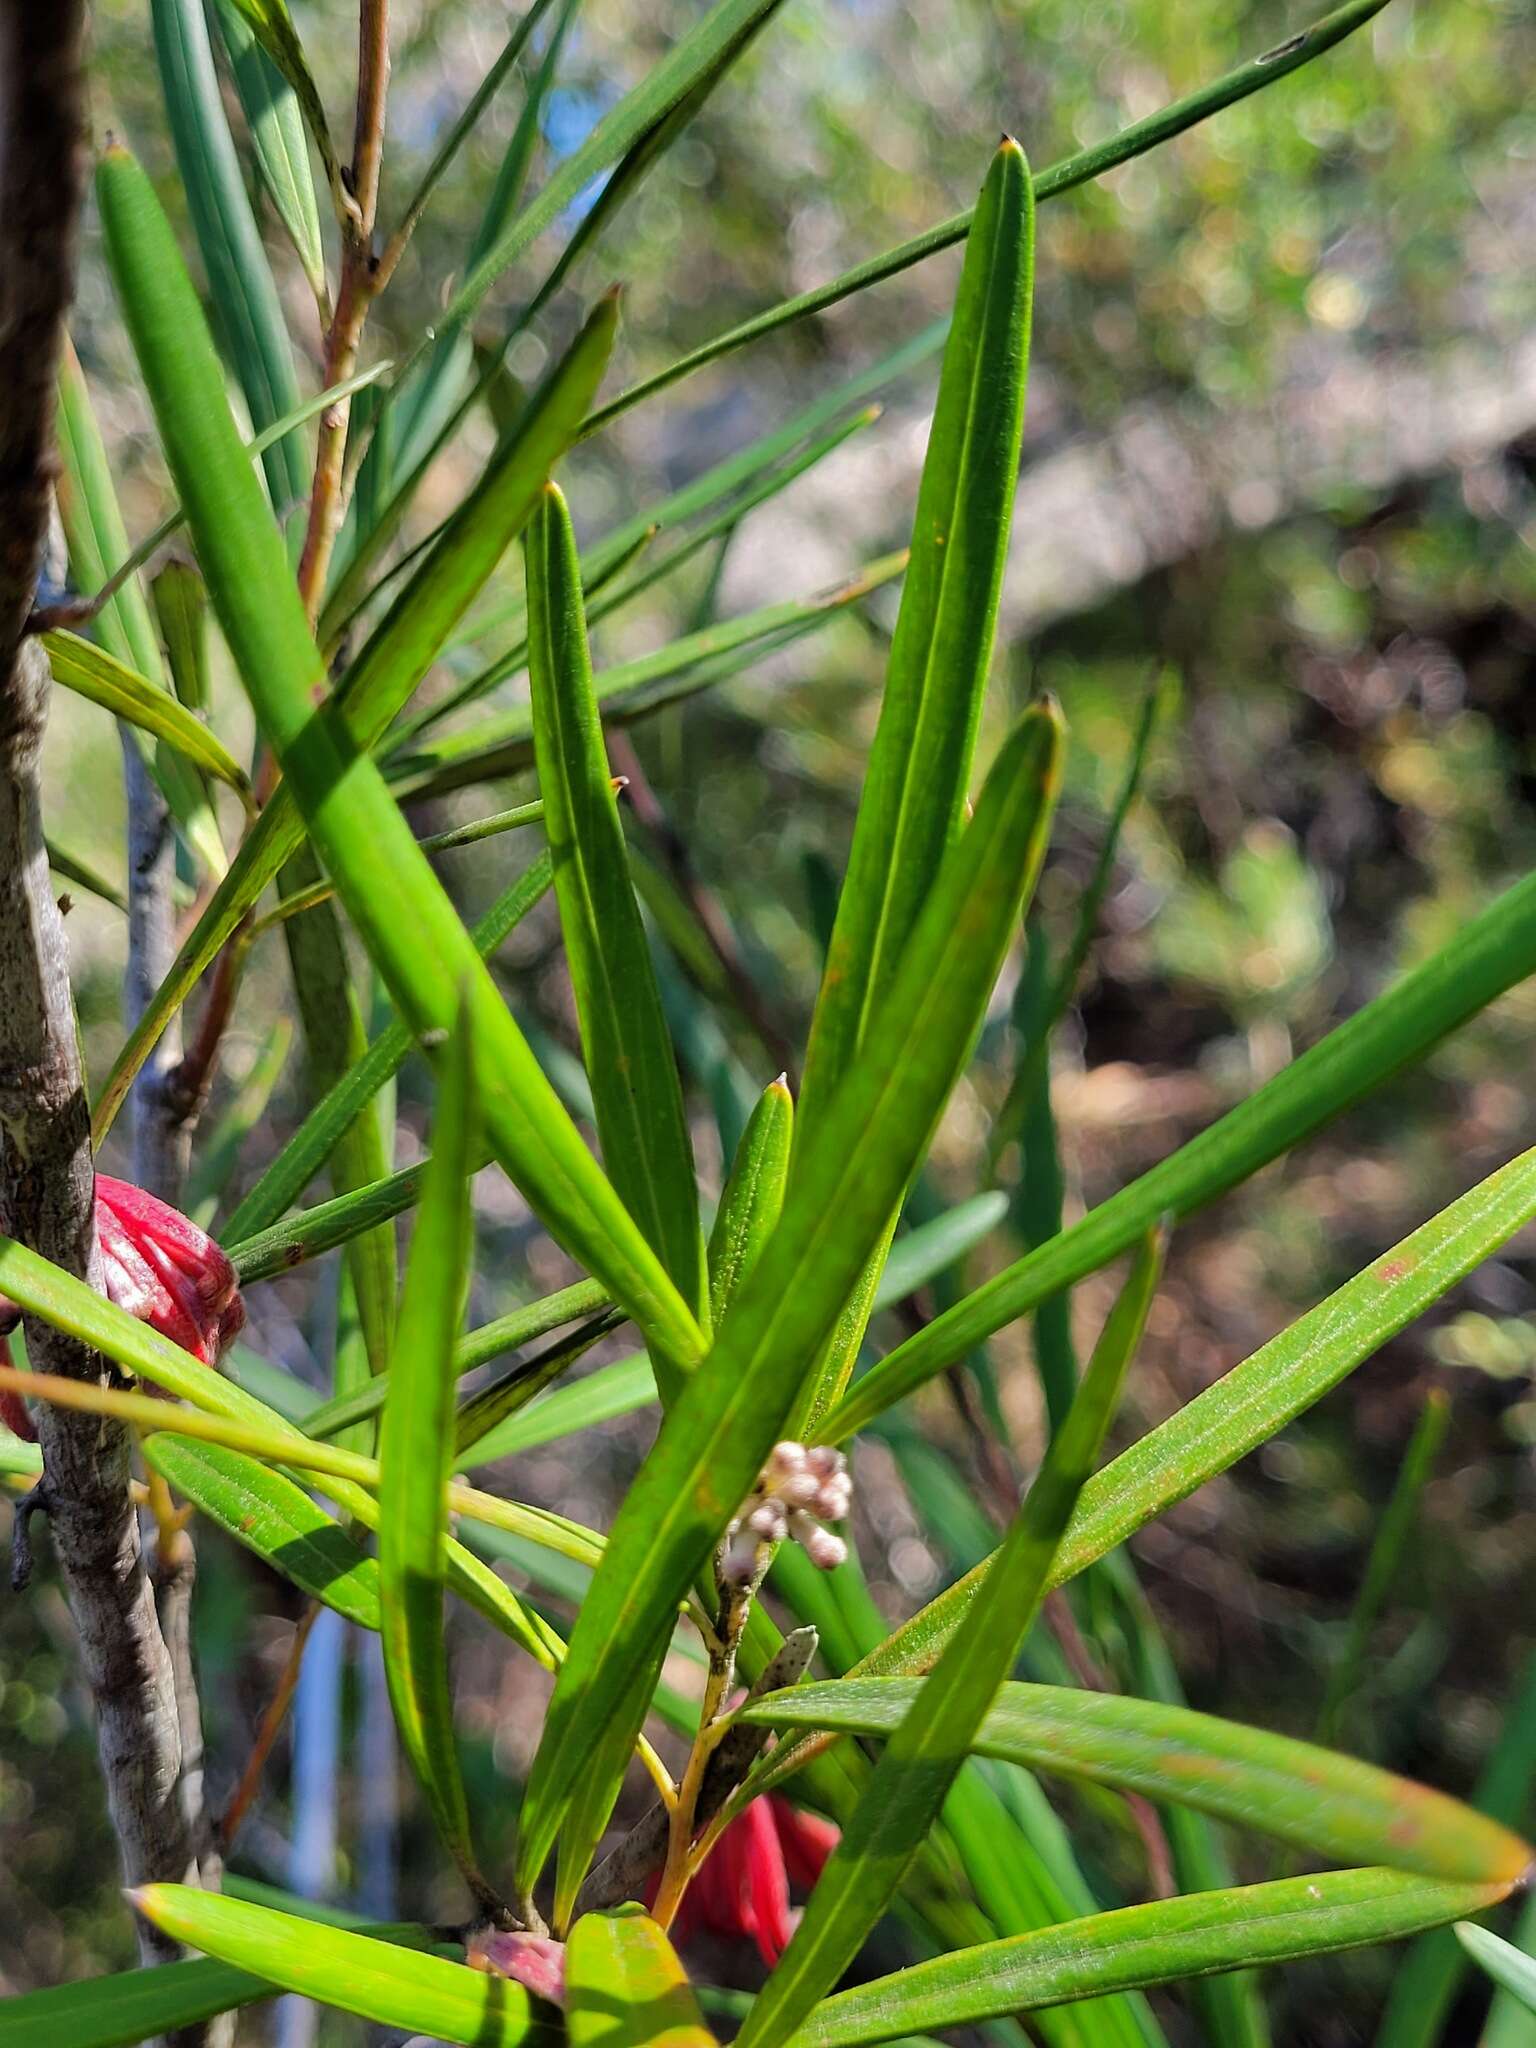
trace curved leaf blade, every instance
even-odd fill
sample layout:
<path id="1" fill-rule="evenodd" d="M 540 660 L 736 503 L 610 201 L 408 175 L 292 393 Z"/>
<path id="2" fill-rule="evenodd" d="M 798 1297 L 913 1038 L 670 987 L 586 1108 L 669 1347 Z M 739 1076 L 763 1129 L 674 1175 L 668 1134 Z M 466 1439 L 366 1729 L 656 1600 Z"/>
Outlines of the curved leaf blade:
<path id="1" fill-rule="evenodd" d="M 247 773 L 211 731 L 165 689 L 115 659 L 110 653 L 70 632 L 52 630 L 42 636 L 56 682 L 108 710 L 113 715 L 162 740 L 197 767 L 219 778 L 245 798 L 251 794 Z"/>
<path id="2" fill-rule="evenodd" d="M 176 1490 L 235 1539 L 302 1590 L 361 1627 L 377 1633 L 380 1627 L 379 1565 L 290 1478 L 253 1458 L 214 1444 L 199 1444 L 162 1430 L 143 1441 L 143 1456 Z"/>
<path id="3" fill-rule="evenodd" d="M 1036 204 L 1097 178 L 1196 125 L 1230 105 L 1273 84 L 1333 48 L 1380 12 L 1388 0 L 1350 0 L 1277 46 L 1100 142 L 1048 167 L 1033 180 Z M 815 314 L 967 238 L 974 215 L 967 211 L 844 273 L 829 283 L 777 305 L 695 348 L 659 372 L 621 394 L 594 413 L 583 431 L 594 433 L 634 407 L 710 363 L 793 322 Z"/>
<path id="4" fill-rule="evenodd" d="M 326 281 L 318 206 L 310 170 L 302 111 L 295 91 L 258 43 L 240 0 L 217 0 L 217 18 L 249 131 L 258 171 L 318 300 L 325 300 Z"/>
<path id="5" fill-rule="evenodd" d="M 220 1960 L 263 1977 L 282 1988 L 388 2026 L 425 2033 L 466 2048 L 514 2048 L 544 2033 L 534 2018 L 529 1995 L 515 1983 L 437 1956 L 398 1948 L 369 1937 L 187 1886 L 160 1884 L 130 1892 L 133 1905 L 160 1929 Z"/>
<path id="6" fill-rule="evenodd" d="M 273 1995 L 276 1987 L 265 1979 L 216 1961 L 194 1960 L 132 1970 L 0 1999 L 0 2048 L 34 2048 L 44 2040 L 72 2048 L 136 2048 L 147 2039 L 193 2026 L 216 2015 Z"/>
<path id="7" fill-rule="evenodd" d="M 737 1147 L 707 1246 L 712 1321 L 717 1324 L 749 1275 L 782 1212 L 794 1126 L 794 1106 L 787 1082 L 782 1075 L 766 1089 L 754 1107 Z"/>
<path id="8" fill-rule="evenodd" d="M 1197 1894 L 1113 1911 L 957 1952 L 827 1999 L 793 2039 L 794 2048 L 845 2048 L 901 2036 L 1215 1972 L 1289 1961 L 1398 1939 L 1497 1903 L 1505 1888 L 1441 1882 L 1372 1867 Z"/>
<path id="9" fill-rule="evenodd" d="M 379 1577 L 385 1673 L 399 1734 L 446 1844 L 482 1903 L 495 1897 L 479 1871 L 472 1843 L 465 1790 L 458 1766 L 444 1631 L 446 1487 L 454 1441 L 454 1343 L 468 1285 L 472 1235 L 469 1187 L 474 1109 L 468 1019 L 463 1013 L 441 1064 L 433 1150 L 425 1181 L 395 1334 L 379 1444 Z"/>
<path id="10" fill-rule="evenodd" d="M 969 1744 L 977 1753 L 1142 1794 L 1159 1802 L 1188 1805 L 1235 1825 L 1253 1828 L 1302 1850 L 1350 1864 L 1365 1861 L 1444 1881 L 1512 1886 L 1532 1861 L 1532 1848 L 1505 1826 L 1452 1798 L 1373 1766 L 1308 1743 L 1163 1703 L 1066 1688 L 1007 1683 Z M 849 1678 L 788 1691 L 743 1709 L 746 1721 L 895 1734 L 931 1679 Z"/>
<path id="11" fill-rule="evenodd" d="M 605 1167 L 614 1186 L 690 1307 L 707 1322 L 706 1282 L 693 1159 L 680 1081 L 633 885 L 593 687 L 575 537 L 564 499 L 553 484 L 547 486 L 524 535 L 529 623 L 530 682 L 536 761 L 565 947 Z M 684 1376 L 680 1362 L 659 1351 L 654 1359 L 664 1398 L 677 1396 Z"/>

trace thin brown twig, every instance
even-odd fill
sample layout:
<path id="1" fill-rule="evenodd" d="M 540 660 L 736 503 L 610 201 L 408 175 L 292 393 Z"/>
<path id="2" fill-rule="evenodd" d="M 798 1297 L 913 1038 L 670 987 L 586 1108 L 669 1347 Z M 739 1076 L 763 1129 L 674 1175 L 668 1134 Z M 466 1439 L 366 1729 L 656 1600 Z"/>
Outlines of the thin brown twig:
<path id="1" fill-rule="evenodd" d="M 325 347 L 324 382 L 329 387 L 353 376 L 369 308 L 377 289 L 374 239 L 390 70 L 388 0 L 364 0 L 360 9 L 358 75 L 353 155 L 347 182 L 358 214 L 341 218 L 342 250 L 339 289 Z M 312 623 L 317 616 L 344 507 L 344 461 L 350 398 L 326 406 L 319 416 L 315 472 L 306 531 L 298 572 L 299 587 Z"/>
<path id="2" fill-rule="evenodd" d="M 241 1826 L 260 1790 L 265 1769 L 291 1706 L 299 1680 L 304 1652 L 320 1611 L 320 1603 L 310 1601 L 298 1622 L 281 1675 L 266 1709 L 238 1785 L 225 1810 L 217 1831 L 220 1847 L 225 1857 L 229 1854 Z"/>

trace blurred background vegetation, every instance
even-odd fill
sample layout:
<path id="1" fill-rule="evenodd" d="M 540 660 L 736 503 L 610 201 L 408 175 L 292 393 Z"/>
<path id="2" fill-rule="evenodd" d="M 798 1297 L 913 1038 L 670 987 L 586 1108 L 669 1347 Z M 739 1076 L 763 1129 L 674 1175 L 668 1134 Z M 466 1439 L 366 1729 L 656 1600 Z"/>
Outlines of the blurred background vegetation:
<path id="1" fill-rule="evenodd" d="M 1094 1202 L 1171 1149 L 1428 950 L 1532 859 L 1536 682 L 1536 23 L 1522 0 L 1453 7 L 1395 0 L 1370 28 L 1312 67 L 1155 154 L 1042 209 L 1029 418 L 993 710 L 1052 688 L 1073 734 L 1067 795 L 1039 906 L 1042 940 L 1060 957 L 1122 782 L 1143 694 L 1156 685 L 1160 712 L 1052 1089 L 1068 1213 Z M 1037 168 L 1101 137 L 1302 26 L 1294 4 L 1046 0 L 793 0 L 510 358 L 528 382 L 607 283 L 625 284 L 619 389 L 701 339 L 969 205 L 999 129 L 1019 135 Z M 1430 1390 L 1443 1389 L 1451 1418 L 1336 1733 L 1346 1747 L 1461 1792 L 1474 1785 L 1534 1645 L 1527 1592 L 1536 1566 L 1536 1245 L 1519 1240 L 1264 1452 L 1148 1530 L 1132 1547 L 1193 1704 L 1305 1735 L 1344 1646 L 1370 1543 Z M 633 757 L 665 813 L 631 820 L 708 1172 L 807 1021 L 830 895 L 842 867 L 895 604 L 889 589 L 724 683 L 636 726 Z M 1536 995 L 1524 987 L 1337 1126 L 1181 1230 L 1120 1430 L 1139 1434 L 1536 1134 L 1528 1077 Z M 22 1989 L 128 1961 L 131 1949 L 60 1597 L 49 1575 L 0 1612 L 0 1987 Z M 240 1867 L 390 1915 L 452 1910 L 422 1875 L 437 1863 L 412 1793 L 397 1790 L 377 1681 L 327 1617 L 312 1642 L 296 1728 L 241 1839 Z M 873 392 L 886 411 L 693 566 L 596 630 L 598 660 L 626 659 L 706 622 L 824 588 L 906 539 L 938 357 L 931 348 Z M 703 373 L 582 447 L 568 483 L 582 533 L 599 534 L 924 332 L 950 302 L 955 251 Z M 861 1451 L 856 1544 L 877 1606 L 900 1616 L 989 1547 L 992 1519 L 975 1407 L 994 1398 L 1025 1468 L 1041 1438 L 1035 1346 L 1063 1336 L 1018 1325 Z M 211 1533 L 202 1538 L 198 1619 L 214 1791 L 233 1784 L 292 1640 L 297 1597 Z M 204 1178 L 206 1213 L 227 1212 L 306 1105 L 301 1058 L 272 1027 L 292 1010 L 281 943 L 257 954 L 204 1135 L 242 1139 Z M 386 223 L 500 45 L 507 21 L 487 0 L 404 0 L 396 6 Z M 573 147 L 694 10 L 583 0 L 543 119 L 535 177 Z M 437 200 L 369 334 L 375 354 L 409 346 L 462 263 L 521 101 L 515 82 Z M 466 1764 L 491 1850 L 538 1720 L 539 1684 L 458 1615 Z M 76 331 L 135 538 L 164 511 L 164 482 L 89 228 Z M 52 825 L 106 873 L 123 866 L 119 747 L 105 714 L 59 699 L 49 743 Z M 142 0 L 94 8 L 93 122 L 132 141 L 185 223 Z M 644 1414 L 526 1452 L 512 1467 L 519 1494 L 602 1526 L 650 1434 Z M 1276 2039 L 1324 2048 L 1367 2039 L 1394 1959 L 1377 1953 L 1290 1973 L 1277 1995 Z M 323 1385 L 336 1314 L 334 1261 L 251 1291 L 246 1350 Z M 933 1157 L 933 1198 L 959 1202 L 991 1184 L 986 1138 L 1018 1057 L 1003 1001 Z M 483 1175 L 477 1321 L 569 1277 L 503 1181 Z M 511 997 L 563 1085 L 579 1090 L 570 1004 L 549 905 L 503 955 Z M 70 913 L 84 1041 L 98 1082 L 120 1041 L 121 918 L 82 894 Z M 669 886 L 679 849 L 735 934 L 767 1031 L 736 1010 Z M 1010 1141 L 996 1165 L 1010 1208 L 963 1269 L 972 1281 L 1010 1260 L 1050 1191 L 1040 1152 Z M 333 107 L 348 103 L 355 9 L 294 4 Z M 477 414 L 431 477 L 410 539 L 456 502 L 494 432 Z M 475 913 L 528 850 L 503 838 L 447 857 L 442 872 Z M 302 275 L 275 231 L 271 257 L 314 390 L 316 323 Z M 518 800 L 505 783 L 416 807 L 423 832 Z M 1145 1891 L 1134 1840 L 1101 1827 L 1106 1896 Z M 398 1162 L 416 1154 L 428 1091 L 413 1066 L 399 1082 Z M 1071 1327 L 1089 1338 L 1108 1304 L 1108 1278 L 1077 1290 Z M 280 1076 L 248 1133 L 250 1074 Z M 754 1982 L 746 1954 L 714 1958 L 721 1982 Z M 1115 1663 L 1113 1618 L 1087 1614 L 1097 1648 Z M 299 2011 L 280 2021 L 287 2048 L 314 2037 Z M 223 689 L 223 733 L 240 732 L 237 692 Z M 334 2014 L 321 2041 L 359 2038 Z"/>

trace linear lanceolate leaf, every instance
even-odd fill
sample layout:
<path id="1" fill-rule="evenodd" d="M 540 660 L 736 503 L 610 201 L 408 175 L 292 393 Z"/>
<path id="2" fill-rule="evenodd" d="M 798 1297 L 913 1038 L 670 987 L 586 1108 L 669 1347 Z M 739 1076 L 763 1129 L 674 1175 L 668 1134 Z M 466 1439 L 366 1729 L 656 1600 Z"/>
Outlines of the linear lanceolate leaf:
<path id="1" fill-rule="evenodd" d="M 609 357 L 616 319 L 614 304 L 601 304 L 529 405 L 518 434 L 504 444 L 337 685 L 336 698 L 358 747 L 365 752 L 375 747 L 434 660 L 455 624 L 491 575 L 526 518 L 547 472 L 568 446 Z M 227 875 L 184 943 L 160 988 L 114 1062 L 95 1109 L 92 1132 L 99 1146 L 145 1057 L 203 972 L 304 837 L 304 825 L 287 788 L 281 785 L 242 845 Z"/>
<path id="2" fill-rule="evenodd" d="M 912 547 L 847 868 L 812 1021 L 802 1086 L 800 1132 L 815 1128 L 884 999 L 938 863 L 962 820 L 990 662 L 1018 468 L 1025 405 L 1033 282 L 1034 214 L 1030 172 L 1018 145 L 1007 139 L 995 155 L 980 198 L 954 308 L 914 519 Z M 801 1397 L 791 1424 L 797 1435 L 810 1433 L 847 1384 L 867 1326 L 874 1290 L 896 1221 L 895 1208 Z"/>
<path id="3" fill-rule="evenodd" d="M 741 2032 L 741 2048 L 778 2048 L 831 1991 L 885 1909 L 937 1818 L 967 1752 L 971 1749 L 1034 1621 L 1062 1535 L 1084 1482 L 1093 1470 L 1161 1274 L 1164 1240 L 1157 1234 L 1145 1243 L 1101 1336 L 1094 1358 L 970 1610 L 928 1679 L 911 1683 L 908 1698 L 890 1723 L 890 1738 L 788 1945 Z M 838 1697 L 838 1685 L 813 1689 Z"/>
<path id="4" fill-rule="evenodd" d="M 736 1150 L 709 1239 L 708 1254 L 712 1320 L 717 1323 L 749 1275 L 782 1210 L 793 1132 L 794 1106 L 783 1076 L 769 1085 L 755 1105 Z"/>
<path id="5" fill-rule="evenodd" d="M 317 300 L 325 300 L 326 280 L 318 209 L 310 168 L 303 117 L 295 91 L 257 41 L 251 25 L 238 0 L 217 0 L 216 15 L 251 138 L 257 167 L 274 208 L 292 242 Z"/>
<path id="6" fill-rule="evenodd" d="M 645 1407 L 657 1399 L 654 1377 L 649 1360 L 641 1353 L 615 1361 L 571 1385 L 554 1390 L 526 1409 L 510 1417 L 475 1445 L 464 1462 L 470 1467 L 532 1449 Z"/>
<path id="7" fill-rule="evenodd" d="M 1463 1921 L 1455 1926 L 1455 1934 L 1465 1950 L 1495 1983 L 1511 1994 L 1528 2013 L 1536 2015 L 1536 1959 L 1486 1929 Z"/>
<path id="8" fill-rule="evenodd" d="M 829 1441 L 846 1437 L 999 1329 L 1118 1256 L 1163 1214 L 1184 1217 L 1206 1205 L 1369 1093 L 1536 969 L 1536 876 L 1508 889 L 1434 955 L 1303 1054 L 1235 1109 L 1077 1222 L 970 1294 L 872 1368 L 825 1422 Z"/>
<path id="9" fill-rule="evenodd" d="M 454 1443 L 453 1348 L 468 1283 L 472 1230 L 469 1190 L 474 1112 L 469 1024 L 463 1015 L 438 1068 L 439 1089 L 432 1155 L 413 1239 L 389 1369 L 389 1386 L 380 1433 L 379 1548 L 382 1636 L 386 1677 L 400 1737 L 446 1843 L 476 1896 L 488 1904 L 495 1897 L 478 1870 L 456 1751 L 443 1625 L 445 1490 Z"/>
<path id="10" fill-rule="evenodd" d="M 641 1907 L 633 1906 L 610 1912 L 586 1914 L 573 1926 L 566 1953 L 566 2033 L 571 2048 L 713 2048 L 713 2041 L 682 1966 L 665 1934 Z"/>
<path id="11" fill-rule="evenodd" d="M 461 1377 L 505 1352 L 543 1336 L 569 1322 L 601 1312 L 611 1305 L 599 1285 L 584 1280 L 467 1333 L 454 1346 L 453 1373 Z M 386 1373 L 363 1387 L 328 1402 L 302 1419 L 306 1434 L 322 1440 L 371 1417 L 383 1407 L 389 1382 Z"/>
<path id="12" fill-rule="evenodd" d="M 343 174 L 329 131 L 324 109 L 305 54 L 285 0 L 231 0 L 295 95 L 299 108 L 318 148 L 339 207 L 345 211 L 348 203 Z"/>
<path id="13" fill-rule="evenodd" d="M 453 1024 L 460 999 L 469 1005 L 476 1053 L 476 1088 L 490 1146 L 552 1234 L 594 1275 L 606 1281 L 649 1340 L 691 1367 L 705 1348 L 696 1320 L 590 1154 L 532 1053 L 374 764 L 361 752 L 343 714 L 328 705 L 322 664 L 287 568 L 282 542 L 247 467 L 226 403 L 207 329 L 151 185 L 126 152 L 108 150 L 97 173 L 106 239 L 128 323 L 224 635 L 310 831 L 355 927 L 411 1028 L 430 1046 Z"/>
<path id="14" fill-rule="evenodd" d="M 679 1077 L 634 891 L 593 689 L 574 532 L 562 495 L 549 484 L 524 534 L 529 619 L 530 685 L 537 765 L 566 953 L 605 1168 L 619 1194 L 684 1298 L 708 1328 L 708 1308 L 694 1166 Z M 658 1352 L 655 1361 L 664 1396 L 675 1398 L 685 1377 L 674 1360 Z"/>
<path id="15" fill-rule="evenodd" d="M 195 2027 L 203 2021 L 274 1994 L 271 1982 L 224 1963 L 198 1959 L 86 1978 L 33 1993 L 0 1998 L 0 2048 L 36 2048 L 45 2041 L 59 2048 L 135 2048 L 148 2039 Z"/>
<path id="16" fill-rule="evenodd" d="M 1017 143 L 1005 142 L 994 159 L 978 204 L 954 309 L 913 526 L 913 541 L 848 866 L 811 1030 L 800 1103 L 802 1142 L 838 1085 L 887 991 L 937 865 L 962 819 L 990 657 L 1018 470 L 1029 348 L 1033 261 L 1033 208 L 1029 169 Z"/>
<path id="17" fill-rule="evenodd" d="M 828 1998 L 793 2038 L 794 2048 L 848 2048 L 1077 2000 L 1216 1972 L 1291 1961 L 1402 1938 L 1497 1903 L 1506 1887 L 1430 1880 L 1382 1868 L 1365 1868 L 1203 1893 L 1120 1909 L 947 1955 Z"/>
<path id="18" fill-rule="evenodd" d="M 171 557 L 157 571 L 151 580 L 151 596 L 157 622 L 164 641 L 175 695 L 189 711 L 206 715 L 211 697 L 208 668 L 207 598 L 202 578 L 192 562 Z"/>
<path id="19" fill-rule="evenodd" d="M 207 275 L 212 307 L 254 426 L 263 429 L 293 409 L 299 398 L 288 329 L 247 192 L 225 111 L 202 0 L 150 0 L 154 40 L 177 161 L 198 246 Z M 309 488 L 302 450 L 290 439 L 274 443 L 261 458 L 273 504 L 283 511 Z"/>
<path id="20" fill-rule="evenodd" d="M 1039 706 L 1028 713 L 1002 748 L 968 825 L 939 874 L 886 1007 L 808 1151 L 801 1184 L 722 1325 L 705 1370 L 691 1381 L 627 1495 L 574 1632 L 525 1797 L 519 1882 L 530 1884 L 548 1853 L 601 1731 L 614 1715 L 637 1729 L 646 1704 L 640 1688 L 675 1607 L 749 1489 L 791 1408 L 806 1360 L 814 1356 L 926 1145 L 962 1066 L 1044 851 L 1057 780 L 1060 738 L 1055 711 Z M 562 1887 L 574 1890 L 594 1846 L 567 1833 L 562 1844 Z"/>
<path id="21" fill-rule="evenodd" d="M 145 1460 L 199 1510 L 297 1586 L 361 1627 L 376 1631 L 380 1628 L 379 1566 L 335 1520 L 325 1514 L 300 1487 L 282 1473 L 239 1452 L 160 1431 L 143 1444 Z"/>
<path id="22" fill-rule="evenodd" d="M 1366 1860 L 1445 1881 L 1512 1885 L 1532 1859 L 1531 1847 L 1503 1825 L 1457 1800 L 1373 1766 L 1313 1745 L 1182 1708 L 1105 1693 L 1009 1682 L 1003 1686 L 968 1744 L 977 1753 L 1142 1794 L 1158 1802 L 1190 1805 L 1235 1825 L 1259 1830 L 1308 1853 L 1349 1864 Z M 896 1733 L 932 1678 L 848 1678 L 769 1696 L 744 1710 L 746 1720 L 776 1726 L 822 1727 L 873 1735 Z"/>
<path id="23" fill-rule="evenodd" d="M 1347 0 L 1344 4 L 1255 58 L 1095 144 L 1046 168 L 1033 181 L 1036 204 L 1101 176 L 1205 120 L 1223 108 L 1273 84 L 1329 50 L 1372 19 L 1388 0 Z M 701 345 L 598 409 L 584 430 L 594 434 L 617 417 L 708 364 L 799 319 L 809 317 L 967 238 L 974 216 L 969 210 L 846 272 L 829 283 L 777 305 Z"/>
<path id="24" fill-rule="evenodd" d="M 164 1884 L 145 1887 L 129 1894 L 138 1910 L 165 1932 L 219 1960 L 255 1974 L 280 1987 L 384 2025 L 426 2034 L 469 2048 L 512 2048 L 541 2034 L 528 1994 L 516 1983 L 441 1957 L 395 1947 L 376 1939 L 187 1886 Z"/>
<path id="25" fill-rule="evenodd" d="M 1052 1573 L 1062 1583 L 1104 1556 L 1150 1520 L 1277 1433 L 1536 1216 L 1536 1155 L 1533 1148 L 1479 1184 L 1110 1463 L 1085 1486 Z M 967 1608 L 989 1568 L 985 1561 L 899 1628 L 853 1675 L 910 1674 L 928 1670 Z M 787 1754 L 772 1761 L 775 1771 L 793 1767 Z"/>
<path id="26" fill-rule="evenodd" d="M 104 649 L 69 632 L 52 631 L 42 635 L 55 681 L 165 742 L 194 765 L 214 775 L 244 796 L 249 794 L 249 780 L 243 768 L 202 721 L 193 715 L 170 692 L 123 664 Z"/>

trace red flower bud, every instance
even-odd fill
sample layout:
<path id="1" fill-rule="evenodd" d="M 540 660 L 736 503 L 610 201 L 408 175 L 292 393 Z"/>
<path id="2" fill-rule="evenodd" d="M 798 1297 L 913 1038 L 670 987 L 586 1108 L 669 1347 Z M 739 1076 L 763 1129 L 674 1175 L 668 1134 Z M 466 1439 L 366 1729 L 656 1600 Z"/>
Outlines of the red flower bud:
<path id="1" fill-rule="evenodd" d="M 233 1265 L 214 1240 L 175 1208 L 129 1183 L 100 1174 L 96 1178 L 95 1228 L 107 1298 L 207 1365 L 214 1365 L 244 1324 L 245 1311 Z M 34 1441 L 36 1435 L 21 1399 L 0 1393 L 0 1421 L 25 1440 Z M 11 1363 L 3 1339 L 21 1318 L 15 1305 L 0 1296 L 0 1363 Z"/>

